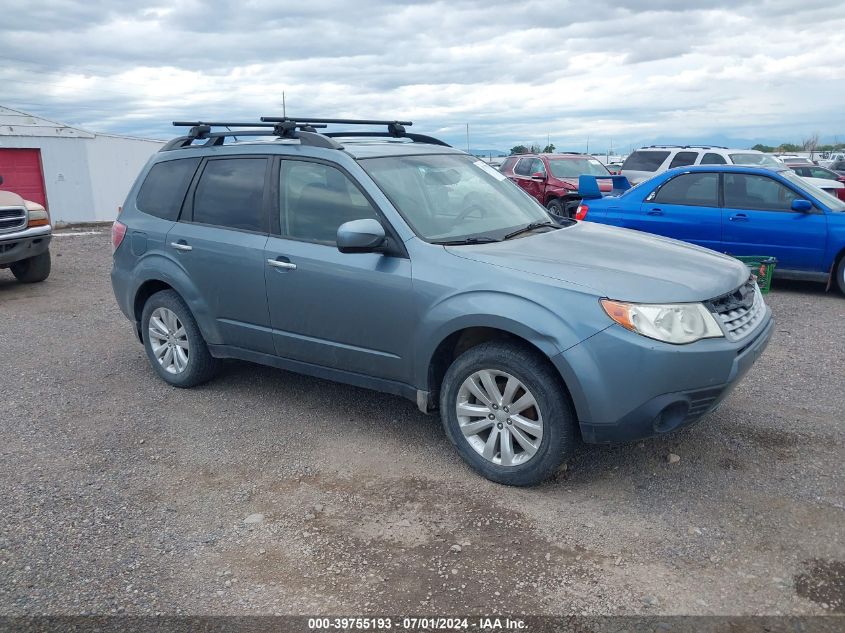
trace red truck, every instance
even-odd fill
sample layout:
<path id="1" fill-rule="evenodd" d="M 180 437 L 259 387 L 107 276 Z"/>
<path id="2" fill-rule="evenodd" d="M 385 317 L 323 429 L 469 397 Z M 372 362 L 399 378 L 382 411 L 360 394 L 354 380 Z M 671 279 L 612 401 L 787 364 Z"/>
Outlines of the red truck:
<path id="1" fill-rule="evenodd" d="M 522 154 L 508 157 L 502 165 L 500 171 L 540 202 L 554 215 L 573 218 L 580 202 L 578 191 L 578 183 L 580 175 L 609 176 L 610 172 L 600 161 L 587 154 L 569 153 L 560 154 Z M 600 190 L 604 193 L 610 192 L 612 188 L 611 180 L 599 179 Z"/>

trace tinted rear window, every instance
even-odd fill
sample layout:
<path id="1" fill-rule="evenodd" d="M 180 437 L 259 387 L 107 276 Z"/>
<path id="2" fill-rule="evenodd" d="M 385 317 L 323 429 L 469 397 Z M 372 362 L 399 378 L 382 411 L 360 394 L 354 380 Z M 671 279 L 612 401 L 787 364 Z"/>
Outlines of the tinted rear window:
<path id="1" fill-rule="evenodd" d="M 236 158 L 228 159 L 210 160 L 204 168 L 194 195 L 193 218 L 194 222 L 250 231 L 264 231 L 265 224 L 264 219 L 263 200 L 267 160 L 263 158 Z"/>
<path id="2" fill-rule="evenodd" d="M 142 185 L 137 196 L 136 205 L 138 209 L 145 213 L 167 220 L 176 220 L 178 216 L 190 182 L 200 162 L 200 158 L 190 158 L 159 162 L 152 167 Z"/>
<path id="3" fill-rule="evenodd" d="M 669 169 L 695 164 L 694 163 L 698 155 L 697 152 L 678 152 L 673 158 L 669 166 Z"/>
<path id="4" fill-rule="evenodd" d="M 671 153 L 667 151 L 636 151 L 628 157 L 623 164 L 622 169 L 629 170 L 655 172 Z"/>

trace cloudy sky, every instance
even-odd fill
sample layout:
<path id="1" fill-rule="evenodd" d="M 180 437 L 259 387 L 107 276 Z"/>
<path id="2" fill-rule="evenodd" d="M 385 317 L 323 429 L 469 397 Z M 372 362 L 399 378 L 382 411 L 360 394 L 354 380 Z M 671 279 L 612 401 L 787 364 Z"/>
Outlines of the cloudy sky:
<path id="1" fill-rule="evenodd" d="M 548 136 L 559 148 L 604 151 L 610 143 L 621 150 L 644 142 L 740 139 L 798 142 L 816 131 L 824 141 L 845 138 L 845 13 L 839 0 L 776 0 L 536 1 L 450 0 L 443 2 L 356 0 L 168 2 L 155 5 L 119 0 L 4 0 L 0 30 L 0 104 L 94 130 L 166 138 L 174 132 L 166 124 L 175 119 L 239 119 L 281 114 L 284 91 L 289 114 L 306 116 L 407 118 L 415 121 L 414 131 L 434 133 L 463 148 L 468 123 L 472 148 L 508 148 L 518 143 L 545 143 Z"/>

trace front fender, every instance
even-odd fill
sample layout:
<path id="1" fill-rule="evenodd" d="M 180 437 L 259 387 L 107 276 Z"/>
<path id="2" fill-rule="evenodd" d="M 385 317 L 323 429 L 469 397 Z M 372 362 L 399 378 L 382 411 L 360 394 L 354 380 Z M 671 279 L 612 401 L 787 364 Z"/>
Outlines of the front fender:
<path id="1" fill-rule="evenodd" d="M 172 287 L 182 298 L 186 303 L 197 322 L 203 336 L 208 344 L 223 344 L 223 340 L 209 306 L 206 301 L 182 266 L 171 258 L 160 253 L 150 253 L 138 261 L 133 276 L 134 281 L 130 288 L 130 306 L 134 305 L 135 300 L 141 287 L 149 281 L 161 281 Z"/>
<path id="2" fill-rule="evenodd" d="M 422 390 L 431 391 L 433 386 L 428 384 L 430 363 L 439 345 L 449 336 L 466 328 L 483 327 L 498 329 L 526 340 L 550 358 L 575 345 L 599 329 L 586 332 L 583 323 L 576 323 L 536 302 L 515 294 L 485 290 L 477 290 L 448 297 L 431 307 L 422 319 L 416 334 L 414 349 L 413 381 Z"/>

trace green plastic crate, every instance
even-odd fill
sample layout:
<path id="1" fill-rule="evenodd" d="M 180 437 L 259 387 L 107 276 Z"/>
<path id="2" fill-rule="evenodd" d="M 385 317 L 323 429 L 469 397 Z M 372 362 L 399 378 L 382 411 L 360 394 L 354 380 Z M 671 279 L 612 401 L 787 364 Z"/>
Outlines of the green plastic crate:
<path id="1" fill-rule="evenodd" d="M 759 288 L 763 294 L 767 294 L 770 288 L 773 272 L 777 263 L 777 259 L 769 256 L 733 256 L 744 263 L 756 277 Z"/>

